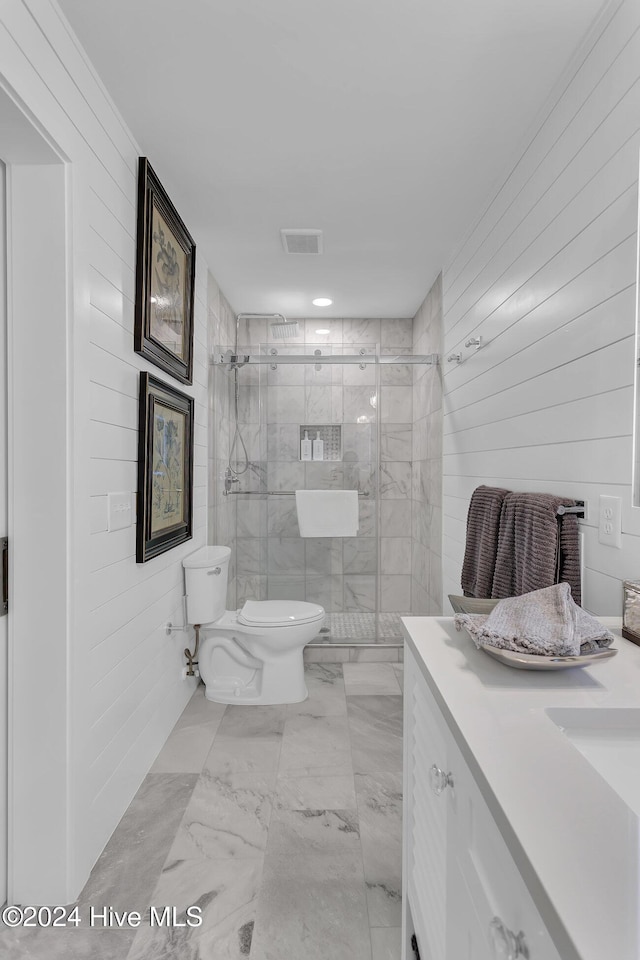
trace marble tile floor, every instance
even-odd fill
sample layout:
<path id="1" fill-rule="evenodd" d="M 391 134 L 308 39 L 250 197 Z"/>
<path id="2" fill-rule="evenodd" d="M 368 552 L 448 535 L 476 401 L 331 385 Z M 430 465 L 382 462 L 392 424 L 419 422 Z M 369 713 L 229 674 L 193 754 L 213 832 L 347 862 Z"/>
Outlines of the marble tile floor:
<path id="1" fill-rule="evenodd" d="M 260 960 L 400 960 L 401 797 L 402 783 L 402 663 L 306 663 L 308 700 L 285 706 L 225 706 L 207 702 L 200 685 L 99 859 L 78 902 L 82 925 L 76 928 L 0 930 L 0 956 L 28 960 Z M 143 920 L 138 928 L 88 927 L 89 910 L 103 907 L 140 912 Z M 150 908 L 176 907 L 176 926 L 160 926 L 151 922 Z M 198 907 L 202 920 L 201 926 L 187 926 L 187 907 Z"/>

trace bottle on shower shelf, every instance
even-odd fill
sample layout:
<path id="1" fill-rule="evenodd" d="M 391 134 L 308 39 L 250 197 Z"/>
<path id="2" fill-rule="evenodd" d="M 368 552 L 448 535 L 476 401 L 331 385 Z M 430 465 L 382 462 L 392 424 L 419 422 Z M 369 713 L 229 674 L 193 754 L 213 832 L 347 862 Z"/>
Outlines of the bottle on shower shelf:
<path id="1" fill-rule="evenodd" d="M 304 437 L 301 441 L 301 446 L 300 459 L 303 461 L 310 461 L 312 458 L 312 443 L 308 436 L 308 432 L 306 429 L 304 432 Z"/>
<path id="2" fill-rule="evenodd" d="M 319 431 L 316 432 L 316 437 L 313 442 L 313 460 L 315 461 L 324 459 L 323 448 L 323 441 L 320 436 Z"/>

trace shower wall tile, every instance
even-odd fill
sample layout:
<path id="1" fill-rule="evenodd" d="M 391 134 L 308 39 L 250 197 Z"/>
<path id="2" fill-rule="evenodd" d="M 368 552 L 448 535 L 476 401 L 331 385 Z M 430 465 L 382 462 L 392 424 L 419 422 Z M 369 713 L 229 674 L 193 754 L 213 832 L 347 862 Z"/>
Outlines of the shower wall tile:
<path id="1" fill-rule="evenodd" d="M 359 526 L 358 535 L 361 537 L 375 537 L 377 534 L 377 501 L 372 498 L 359 498 Z"/>
<path id="2" fill-rule="evenodd" d="M 373 364 L 363 364 L 362 367 L 357 364 L 351 364 L 343 366 L 343 384 L 346 386 L 375 386 L 376 382 L 376 366 Z"/>
<path id="3" fill-rule="evenodd" d="M 294 491 L 297 489 L 303 489 L 305 485 L 305 463 L 298 461 L 284 461 L 272 460 L 267 463 L 267 485 L 269 491 Z"/>
<path id="4" fill-rule="evenodd" d="M 278 600 L 286 599 L 303 601 L 305 598 L 305 579 L 303 575 L 294 577 L 289 575 L 273 575 L 269 574 L 267 578 L 267 599 Z"/>
<path id="5" fill-rule="evenodd" d="M 304 423 L 317 424 L 327 423 L 332 421 L 332 390 L 331 386 L 305 386 Z"/>
<path id="6" fill-rule="evenodd" d="M 342 464 L 336 462 L 326 461 L 324 462 L 307 462 L 304 464 L 305 470 L 305 489 L 342 489 L 344 481 L 344 468 Z"/>
<path id="7" fill-rule="evenodd" d="M 250 599 L 259 600 L 267 599 L 267 577 L 265 573 L 258 576 L 238 576 L 236 586 L 237 603 L 229 608 L 241 607 L 245 601 Z M 266 571 L 266 564 L 261 570 Z"/>
<path id="8" fill-rule="evenodd" d="M 413 336 L 413 321 L 410 317 L 400 319 L 386 319 L 381 321 L 381 333 L 380 340 L 381 348 L 401 348 L 405 352 L 410 352 L 412 348 Z"/>
<path id="9" fill-rule="evenodd" d="M 348 463 L 344 465 L 344 489 L 357 490 L 367 497 L 371 497 L 375 492 L 376 476 L 377 472 L 374 463 Z"/>
<path id="10" fill-rule="evenodd" d="M 380 389 L 380 418 L 382 423 L 406 423 L 412 421 L 412 388 L 408 386 L 385 386 Z"/>
<path id="11" fill-rule="evenodd" d="M 430 574 L 430 552 L 429 545 L 422 544 L 414 540 L 412 543 L 412 576 L 425 590 L 429 588 Z"/>
<path id="12" fill-rule="evenodd" d="M 376 421 L 377 394 L 374 386 L 354 387 L 344 386 L 343 391 L 344 409 L 343 414 L 345 423 L 368 423 Z"/>
<path id="13" fill-rule="evenodd" d="M 411 502 L 408 500 L 383 500 L 380 504 L 380 535 L 383 537 L 392 537 L 396 535 L 400 532 L 404 533 L 411 530 Z"/>
<path id="14" fill-rule="evenodd" d="M 383 537 L 380 541 L 380 569 L 382 574 L 411 575 L 412 569 L 412 542 L 410 537 L 397 537 L 389 538 Z"/>
<path id="15" fill-rule="evenodd" d="M 320 315 L 317 319 L 311 318 L 299 321 L 300 325 L 304 328 L 306 344 L 321 344 L 325 343 L 336 344 L 341 344 L 343 340 L 343 320 L 333 318 L 329 320 L 323 319 Z M 320 334 L 316 331 L 322 329 L 329 330 L 329 334 Z"/>
<path id="16" fill-rule="evenodd" d="M 266 499 L 252 497 L 244 499 L 241 495 L 235 498 L 237 513 L 237 537 L 247 537 L 266 536 L 268 528 L 267 522 L 268 518 L 267 503 Z"/>
<path id="17" fill-rule="evenodd" d="M 260 423 L 260 394 L 259 387 L 255 385 L 248 385 L 239 391 L 238 404 L 238 418 L 240 423 Z"/>
<path id="18" fill-rule="evenodd" d="M 376 606 L 375 602 L 376 596 L 376 577 L 364 575 L 344 575 L 344 611 L 374 611 Z"/>
<path id="19" fill-rule="evenodd" d="M 268 499 L 267 510 L 267 533 L 269 537 L 299 537 L 299 531 L 295 501 L 293 497 L 274 497 Z"/>
<path id="20" fill-rule="evenodd" d="M 269 387 L 274 386 L 303 386 L 305 383 L 305 366 L 302 364 L 278 364 L 278 357 L 273 357 L 273 363 L 267 367 L 267 383 Z M 288 348 L 288 354 L 296 352 Z M 280 355 L 286 354 L 284 350 L 280 350 Z M 274 365 L 276 369 L 271 369 Z"/>
<path id="21" fill-rule="evenodd" d="M 405 611 L 409 611 L 411 602 L 411 576 L 393 575 L 382 574 L 380 578 L 380 608 L 382 612 Z"/>
<path id="22" fill-rule="evenodd" d="M 236 543 L 236 548 L 237 568 L 244 575 L 255 576 L 264 574 L 266 569 L 267 557 L 267 541 L 263 538 L 237 538 Z"/>
<path id="23" fill-rule="evenodd" d="M 320 604 L 328 612 L 343 612 L 343 576 L 320 577 L 307 575 L 305 589 L 305 601 Z"/>
<path id="24" fill-rule="evenodd" d="M 305 406 L 305 390 L 303 386 L 284 386 L 280 387 L 268 387 L 266 391 L 267 395 L 267 422 L 298 423 L 302 422 Z"/>
<path id="25" fill-rule="evenodd" d="M 383 423 L 381 427 L 380 444 L 380 456 L 382 461 L 410 461 L 412 457 L 412 423 Z"/>
<path id="26" fill-rule="evenodd" d="M 411 463 L 407 462 L 385 462 L 380 464 L 380 493 L 381 499 L 406 499 L 410 497 L 411 493 Z"/>
<path id="27" fill-rule="evenodd" d="M 375 459 L 375 424 L 369 424 L 345 423 L 342 430 L 343 454 L 343 462 L 361 461 L 369 462 Z"/>
<path id="28" fill-rule="evenodd" d="M 382 364 L 380 368 L 382 386 L 413 386 L 413 366 L 409 364 Z M 382 351 L 383 355 L 386 352 Z"/>
<path id="29" fill-rule="evenodd" d="M 342 381 L 341 370 L 339 366 L 331 364 L 306 364 L 304 374 L 304 380 L 305 386 L 310 387 L 341 385 Z M 307 347 L 307 350 L 311 349 Z"/>
<path id="30" fill-rule="evenodd" d="M 343 343 L 348 344 L 375 344 L 380 343 L 381 335 L 381 321 L 378 319 L 345 319 L 343 322 Z"/>
<path id="31" fill-rule="evenodd" d="M 342 385 L 338 386 L 332 386 L 331 391 L 331 422 L 341 424 L 345 421 L 344 406 L 344 394 Z"/>
<path id="32" fill-rule="evenodd" d="M 433 615 L 442 611 L 442 547 L 441 543 L 442 459 L 442 369 L 437 366 L 414 366 L 413 403 L 412 549 L 411 610 L 416 615 Z M 413 320 L 413 353 L 443 353 L 441 277 L 439 276 Z"/>
<path id="33" fill-rule="evenodd" d="M 267 457 L 268 461 L 276 460 L 280 461 L 289 460 L 300 460 L 300 445 L 298 423 L 276 423 L 270 422 L 267 426 Z"/>
<path id="34" fill-rule="evenodd" d="M 244 318 L 239 321 L 238 328 L 238 337 L 239 343 L 250 345 L 255 345 L 266 342 L 267 338 L 267 320 L 263 318 L 254 318 Z"/>
<path id="35" fill-rule="evenodd" d="M 305 538 L 303 542 L 305 547 L 305 570 L 307 578 L 327 575 L 343 575 L 343 538 Z"/>
<path id="36" fill-rule="evenodd" d="M 343 543 L 343 568 L 345 574 L 375 574 L 378 568 L 377 543 L 376 538 L 356 537 L 358 538 L 344 538 Z"/>
<path id="37" fill-rule="evenodd" d="M 304 542 L 299 536 L 294 538 L 268 538 L 267 564 L 268 576 L 295 575 L 304 572 L 305 550 Z"/>

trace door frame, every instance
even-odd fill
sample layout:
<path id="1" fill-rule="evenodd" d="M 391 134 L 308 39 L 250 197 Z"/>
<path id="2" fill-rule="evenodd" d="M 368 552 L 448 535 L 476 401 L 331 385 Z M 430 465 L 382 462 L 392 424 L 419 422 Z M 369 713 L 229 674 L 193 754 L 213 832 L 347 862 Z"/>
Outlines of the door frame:
<path id="1" fill-rule="evenodd" d="M 75 617 L 73 562 L 75 533 L 72 507 L 74 454 L 73 301 L 72 191 L 71 164 L 48 132 L 0 75 L 0 117 L 8 134 L 2 146 L 6 172 L 7 271 L 7 415 L 9 579 L 8 672 L 8 903 L 68 903 L 77 895 L 76 838 L 72 830 L 77 772 L 73 698 Z"/>

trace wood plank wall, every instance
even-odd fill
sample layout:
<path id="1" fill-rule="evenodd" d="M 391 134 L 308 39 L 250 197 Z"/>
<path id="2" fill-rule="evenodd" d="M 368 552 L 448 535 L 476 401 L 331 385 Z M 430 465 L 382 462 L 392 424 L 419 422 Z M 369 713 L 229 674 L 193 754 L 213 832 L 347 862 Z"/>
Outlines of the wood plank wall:
<path id="1" fill-rule="evenodd" d="M 621 614 L 621 578 L 640 576 L 640 511 L 631 506 L 632 434 L 636 281 L 638 151 L 640 144 L 640 7 L 632 0 L 610 5 L 574 59 L 532 130 L 524 150 L 443 272 L 445 350 L 444 375 L 443 503 L 444 593 L 459 592 L 468 502 L 473 489 L 481 483 L 568 495 L 588 500 L 588 518 L 583 525 L 584 603 L 597 614 Z M 598 540 L 598 497 L 603 493 L 623 499 L 622 550 L 601 545 Z M 464 342 L 480 335 L 487 346 L 477 352 Z M 446 363 L 446 357 L 457 350 L 463 353 L 462 364 Z"/>

